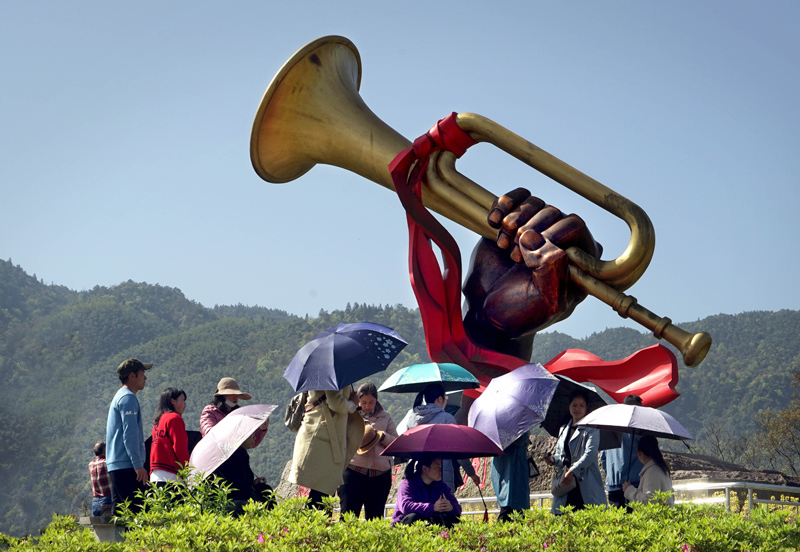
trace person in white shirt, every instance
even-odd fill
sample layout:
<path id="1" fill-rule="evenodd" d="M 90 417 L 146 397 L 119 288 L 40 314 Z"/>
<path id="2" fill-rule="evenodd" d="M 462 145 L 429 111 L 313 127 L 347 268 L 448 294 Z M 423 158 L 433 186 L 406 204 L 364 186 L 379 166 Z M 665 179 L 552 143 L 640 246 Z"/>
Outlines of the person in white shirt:
<path id="1" fill-rule="evenodd" d="M 643 466 L 640 472 L 640 482 L 637 488 L 628 481 L 622 484 L 625 498 L 630 502 L 637 502 L 646 504 L 655 500 L 653 495 L 655 491 L 673 492 L 673 488 L 669 468 L 658 446 L 657 439 L 649 434 L 641 437 L 638 443 L 637 455 Z M 674 506 L 674 495 L 671 495 L 665 503 L 670 507 Z"/>

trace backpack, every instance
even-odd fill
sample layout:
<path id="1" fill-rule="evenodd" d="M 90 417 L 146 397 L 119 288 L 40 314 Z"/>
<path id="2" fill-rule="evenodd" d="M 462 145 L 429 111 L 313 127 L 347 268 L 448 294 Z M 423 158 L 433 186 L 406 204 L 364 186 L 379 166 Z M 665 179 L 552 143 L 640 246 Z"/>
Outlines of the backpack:
<path id="1" fill-rule="evenodd" d="M 304 391 L 293 396 L 286 408 L 284 424 L 290 431 L 297 432 L 301 426 L 304 417 L 308 391 Z"/>
<path id="2" fill-rule="evenodd" d="M 308 391 L 304 391 L 293 396 L 286 408 L 284 424 L 291 432 L 298 432 L 302 424 L 306 411 L 306 404 L 308 396 Z M 321 404 L 327 399 L 324 393 L 321 397 L 308 406 L 308 411 L 312 410 Z"/>

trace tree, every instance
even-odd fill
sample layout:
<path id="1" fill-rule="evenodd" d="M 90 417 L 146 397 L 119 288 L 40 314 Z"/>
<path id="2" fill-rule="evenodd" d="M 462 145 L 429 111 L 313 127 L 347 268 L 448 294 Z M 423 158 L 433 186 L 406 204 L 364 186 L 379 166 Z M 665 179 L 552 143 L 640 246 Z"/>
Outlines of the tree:
<path id="1" fill-rule="evenodd" d="M 759 429 L 755 441 L 764 452 L 771 467 L 781 470 L 787 469 L 795 476 L 800 475 L 800 394 L 794 392 L 789 407 L 784 410 L 765 410 L 758 413 L 756 419 Z M 800 369 L 792 373 L 792 385 L 800 389 Z"/>
<path id="2" fill-rule="evenodd" d="M 748 449 L 748 440 L 746 436 L 739 434 L 735 434 L 722 424 L 715 421 L 707 421 L 703 423 L 703 428 L 696 446 L 698 451 L 704 454 L 727 462 L 736 463 L 744 463 L 749 464 L 748 460 L 750 455 Z"/>

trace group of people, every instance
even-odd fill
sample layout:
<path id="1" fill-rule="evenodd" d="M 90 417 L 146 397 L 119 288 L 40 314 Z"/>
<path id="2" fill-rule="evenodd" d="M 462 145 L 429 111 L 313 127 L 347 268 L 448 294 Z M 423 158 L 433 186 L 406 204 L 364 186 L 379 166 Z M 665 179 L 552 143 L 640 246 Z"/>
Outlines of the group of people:
<path id="1" fill-rule="evenodd" d="M 647 503 L 655 499 L 655 491 L 669 492 L 673 490 L 669 468 L 658 446 L 657 438 L 649 435 L 639 436 L 622 434 L 622 447 L 599 452 L 600 462 L 606 475 L 606 482 L 604 487 L 598 463 L 600 436 L 599 430 L 575 425 L 589 413 L 588 398 L 584 392 L 576 391 L 569 398 L 570 420 L 560 428 L 555 454 L 544 456 L 545 463 L 556 467 L 558 480 L 569 485 L 576 483 L 570 491 L 552 499 L 552 513 L 561 514 L 563 506 L 571 506 L 576 510 L 588 505 L 602 505 L 609 504 L 616 507 L 627 507 L 630 502 Z M 624 404 L 642 406 L 641 397 L 630 395 L 623 400 Z M 667 501 L 670 506 L 674 505 L 674 497 L 670 496 Z"/>
<path id="2" fill-rule="evenodd" d="M 162 486 L 178 479 L 179 470 L 187 466 L 190 460 L 190 440 L 183 418 L 187 397 L 183 390 L 171 387 L 162 391 L 154 417 L 148 456 L 140 406 L 136 394 L 145 387 L 147 379 L 146 372 L 154 365 L 129 358 L 118 365 L 117 374 L 121 384 L 110 405 L 107 419 L 106 440 L 96 443 L 94 447 L 95 458 L 89 465 L 92 494 L 92 516 L 110 516 L 120 504 L 129 501 L 135 511 L 141 507 L 141 496 L 148 484 Z M 268 431 L 268 419 L 224 462 L 212 473 L 231 485 L 230 497 L 235 513 L 250 499 L 266 502 L 271 500 L 271 489 L 264 478 L 257 478 L 251 470 L 247 450 L 257 447 Z M 252 399 L 251 395 L 242 391 L 234 378 L 225 377 L 220 380 L 210 403 L 202 411 L 200 418 L 201 437 L 205 436 L 213 427 L 239 406 L 238 401 Z"/>
<path id="3" fill-rule="evenodd" d="M 552 499 L 552 513 L 562 515 L 565 505 L 577 510 L 589 505 L 607 505 L 630 508 L 629 503 L 646 503 L 657 500 L 656 491 L 669 493 L 673 490 L 669 467 L 663 457 L 655 437 L 623 434 L 621 447 L 599 452 L 600 430 L 575 425 L 590 412 L 588 398 L 581 390 L 569 396 L 569 420 L 560 428 L 555 453 L 544 457 L 544 462 L 556 467 L 558 480 L 575 486 L 570 491 Z M 405 480 L 400 483 L 392 523 L 412 523 L 419 520 L 449 526 L 458 521 L 462 509 L 453 494 L 451 461 L 441 459 L 431 454 L 409 463 L 405 471 Z M 495 457 L 492 464 L 492 480 L 500 509 L 498 521 L 508 521 L 512 512 L 530 508 L 527 448 L 530 433 L 526 432 L 505 449 L 503 455 Z M 447 399 L 443 389 L 429 389 L 425 406 L 418 401 L 400 425 L 399 432 L 420 423 L 455 423 L 443 409 Z M 641 397 L 628 395 L 623 404 L 642 405 Z M 605 488 L 598 463 L 598 453 L 600 462 L 606 475 Z M 675 504 L 671 493 L 665 501 L 670 507 Z M 441 413 L 428 405 L 437 405 Z"/>
<path id="4" fill-rule="evenodd" d="M 380 453 L 406 429 L 422 424 L 455 423 L 453 416 L 445 411 L 447 396 L 441 383 L 430 384 L 416 397 L 414 405 L 398 427 L 378 400 L 378 392 L 374 383 L 367 382 L 354 389 L 350 387 L 336 391 L 313 391 L 308 394 L 304 417 L 295 442 L 289 481 L 309 489 L 309 507 L 321 508 L 325 496 L 338 495 L 342 513 L 360 514 L 363 506 L 366 519 L 382 518 L 392 483 L 393 458 Z M 450 525 L 458 519 L 461 509 L 454 495 L 459 464 L 429 454 L 420 459 L 410 461 L 405 470 L 405 479 L 399 486 L 393 523 L 409 523 L 422 519 Z M 479 479 L 469 461 L 460 461 L 468 476 L 478 484 Z"/>
<path id="5" fill-rule="evenodd" d="M 399 435 L 394 422 L 380 404 L 376 386 L 370 382 L 362 384 L 357 391 L 350 386 L 342 390 L 314 391 L 309 392 L 305 408 L 305 414 L 294 445 L 289 481 L 309 489 L 309 505 L 317 509 L 323 506 L 323 497 L 339 494 L 342 513 L 352 512 L 358 514 L 364 507 L 366 518 L 371 519 L 383 516 L 383 509 L 391 487 L 392 459 L 379 454 Z"/>
<path id="6" fill-rule="evenodd" d="M 363 507 L 367 519 L 382 518 L 392 483 L 393 458 L 380 453 L 405 430 L 421 424 L 455 424 L 455 418 L 445 410 L 448 398 L 442 385 L 434 382 L 417 395 L 412 408 L 397 427 L 380 403 L 375 383 L 367 382 L 354 389 L 310 391 L 304 406 L 305 414 L 294 445 L 289 481 L 309 489 L 309 507 L 321 508 L 324 497 L 338 495 L 342 513 L 359 514 Z M 149 458 L 146 451 L 141 412 L 136 394 L 144 388 L 151 365 L 129 358 L 116 369 L 121 385 L 109 408 L 106 439 L 94 445 L 95 458 L 89 465 L 93 496 L 92 511 L 94 516 L 109 515 L 117 505 L 129 500 L 136 509 L 142 504 L 137 491 L 145 491 L 147 483 L 160 486 L 177 479 L 179 470 L 190 462 L 189 439 L 182 416 L 186 407 L 186 392 L 177 388 L 166 388 L 161 395 L 153 421 Z M 622 435 L 622 447 L 599 452 L 599 430 L 574 425 L 589 412 L 587 396 L 578 390 L 569 399 L 570 420 L 561 427 L 554 455 L 546 455 L 543 460 L 556 468 L 560 481 L 575 486 L 568 492 L 553 499 L 552 511 L 559 515 L 565 505 L 576 509 L 596 504 L 619 506 L 652 500 L 654 491 L 672 491 L 669 469 L 654 437 Z M 411 523 L 422 520 L 449 526 L 457 522 L 462 510 L 453 492 L 462 484 L 461 468 L 476 485 L 480 481 L 469 460 L 452 461 L 428 453 L 407 464 L 398 492 L 392 523 Z M 493 461 L 492 480 L 497 494 L 501 521 L 509 519 L 511 513 L 529 508 L 527 449 L 529 438 L 527 431 Z M 230 497 L 237 509 L 250 499 L 270 501 L 271 488 L 251 470 L 247 450 L 258 446 L 268 431 L 268 421 L 258 428 L 214 473 L 232 485 Z M 221 378 L 210 402 L 201 412 L 200 425 L 202 437 L 238 406 L 238 401 L 252 399 L 233 378 Z M 631 394 L 624 403 L 641 405 L 641 398 Z M 598 455 L 606 475 L 605 489 L 598 464 Z"/>

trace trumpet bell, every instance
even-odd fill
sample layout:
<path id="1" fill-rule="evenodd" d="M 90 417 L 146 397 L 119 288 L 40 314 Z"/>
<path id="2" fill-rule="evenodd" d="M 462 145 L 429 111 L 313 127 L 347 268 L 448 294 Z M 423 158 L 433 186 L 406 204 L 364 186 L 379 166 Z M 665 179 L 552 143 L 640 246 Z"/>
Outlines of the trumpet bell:
<path id="1" fill-rule="evenodd" d="M 359 52 L 350 40 L 339 36 L 330 36 L 317 39 L 300 49 L 283 65 L 265 92 L 254 119 L 250 146 L 251 160 L 256 173 L 268 183 L 285 183 L 300 177 L 319 162 L 345 168 L 393 190 L 388 165 L 398 153 L 409 146 L 410 142 L 378 118 L 367 106 L 358 93 L 361 79 L 361 61 Z"/>

